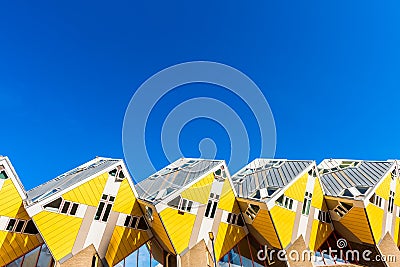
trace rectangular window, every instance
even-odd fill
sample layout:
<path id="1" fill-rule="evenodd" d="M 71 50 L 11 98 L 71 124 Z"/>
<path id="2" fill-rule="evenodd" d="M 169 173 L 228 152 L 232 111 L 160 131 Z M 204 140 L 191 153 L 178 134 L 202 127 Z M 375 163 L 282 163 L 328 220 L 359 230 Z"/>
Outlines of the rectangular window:
<path id="1" fill-rule="evenodd" d="M 124 225 L 126 227 L 130 226 L 131 216 L 128 215 L 125 220 Z"/>
<path id="2" fill-rule="evenodd" d="M 74 202 L 70 211 L 70 215 L 76 215 L 79 205 L 80 204 L 75 203 Z"/>
<path id="3" fill-rule="evenodd" d="M 390 191 L 389 201 L 388 206 L 388 211 L 391 213 L 393 213 L 394 205 L 394 196 L 396 194 L 392 191 Z"/>
<path id="4" fill-rule="evenodd" d="M 210 193 L 210 197 L 206 208 L 205 217 L 212 218 L 216 217 L 215 216 L 216 211 L 218 203 L 219 197 L 219 195 L 212 193 Z"/>
<path id="5" fill-rule="evenodd" d="M 249 204 L 248 208 L 246 209 L 245 214 L 252 220 L 254 220 L 258 213 L 260 209 L 259 206 L 253 204 Z"/>
<path id="6" fill-rule="evenodd" d="M 188 200 L 186 199 L 180 198 L 180 201 L 178 205 L 178 209 L 182 211 L 185 211 L 190 212 L 191 210 L 191 206 L 192 208 L 193 201 Z"/>
<path id="7" fill-rule="evenodd" d="M 304 215 L 308 216 L 310 211 L 312 197 L 312 193 L 306 192 L 305 195 L 303 204 L 302 213 Z"/>
<path id="8" fill-rule="evenodd" d="M 107 222 L 108 219 L 111 211 L 112 205 L 113 204 L 107 204 L 107 206 L 104 214 L 102 220 L 103 222 Z"/>
<path id="9" fill-rule="evenodd" d="M 66 214 L 68 213 L 68 209 L 69 209 L 71 203 L 69 201 L 65 201 L 62 210 L 61 208 L 61 213 Z"/>
<path id="10" fill-rule="evenodd" d="M 100 220 L 103 222 L 107 222 L 108 219 L 111 212 L 112 208 L 115 198 L 114 196 L 111 196 L 103 194 L 101 199 L 97 210 L 95 216 L 94 220 Z"/>
<path id="11" fill-rule="evenodd" d="M 136 217 L 132 217 L 132 220 L 130 226 L 132 228 L 137 228 L 137 226 L 138 218 Z"/>
<path id="12" fill-rule="evenodd" d="M 276 201 L 275 203 L 280 206 L 286 208 L 290 210 L 292 210 L 294 201 L 290 198 L 284 195 L 281 195 Z"/>
<path id="13" fill-rule="evenodd" d="M 20 233 L 22 230 L 25 224 L 25 221 L 19 220 L 15 229 L 14 232 Z"/>
<path id="14" fill-rule="evenodd" d="M 99 205 L 99 206 L 95 215 L 95 220 L 100 220 L 101 215 L 102 215 L 105 204 L 104 202 L 100 202 Z"/>
<path id="15" fill-rule="evenodd" d="M 381 208 L 382 208 L 382 198 L 379 196 L 375 194 L 372 194 L 374 195 L 370 198 L 370 202 L 375 205 Z"/>
<path id="16" fill-rule="evenodd" d="M 14 219 L 10 219 L 8 224 L 6 228 L 7 231 L 12 231 L 16 223 L 16 220 Z"/>
<path id="17" fill-rule="evenodd" d="M 318 219 L 322 222 L 327 223 L 331 223 L 331 221 L 330 216 L 328 211 L 322 211 L 320 210 L 318 215 Z"/>

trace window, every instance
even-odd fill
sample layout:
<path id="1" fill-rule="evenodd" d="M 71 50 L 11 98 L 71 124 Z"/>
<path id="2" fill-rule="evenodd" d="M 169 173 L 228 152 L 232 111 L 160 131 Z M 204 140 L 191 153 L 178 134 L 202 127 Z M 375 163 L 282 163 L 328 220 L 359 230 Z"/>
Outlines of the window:
<path id="1" fill-rule="evenodd" d="M 149 207 L 146 206 L 146 215 L 149 220 L 152 221 L 154 220 L 153 214 L 153 210 Z"/>
<path id="2" fill-rule="evenodd" d="M 23 232 L 26 234 L 31 234 L 33 235 L 38 234 L 38 231 L 35 225 L 32 220 L 29 220 L 27 223 Z"/>
<path id="3" fill-rule="evenodd" d="M 234 225 L 242 226 L 243 228 L 244 224 L 244 221 L 241 214 L 229 213 L 228 212 L 227 223 L 232 224 L 236 224 Z"/>
<path id="4" fill-rule="evenodd" d="M 147 230 L 148 228 L 147 224 L 144 218 L 142 217 L 141 216 L 137 225 L 137 229 L 140 230 Z"/>
<path id="5" fill-rule="evenodd" d="M 177 208 L 181 211 L 182 211 L 186 212 L 184 211 L 190 212 L 193 204 L 193 201 L 179 197 L 179 202 L 176 208 Z M 176 201 L 171 204 L 177 203 L 175 198 L 173 201 L 175 200 Z"/>
<path id="6" fill-rule="evenodd" d="M 103 194 L 101 199 L 97 210 L 95 215 L 94 220 L 100 221 L 98 220 L 100 220 L 103 222 L 107 222 L 115 199 L 115 197 Z"/>
<path id="7" fill-rule="evenodd" d="M 330 216 L 328 211 L 324 211 L 320 210 L 318 216 L 318 220 L 320 220 L 322 222 L 327 223 L 331 223 L 331 221 Z"/>
<path id="8" fill-rule="evenodd" d="M 0 171 L 0 179 L 8 179 L 8 176 L 6 172 L 5 171 L 3 166 L 0 166 L 0 169 L 4 169 Z"/>
<path id="9" fill-rule="evenodd" d="M 70 215 L 76 215 L 78 207 L 79 207 L 79 204 L 75 203 L 74 202 L 70 211 Z"/>
<path id="10" fill-rule="evenodd" d="M 44 208 L 45 209 L 54 211 L 58 211 L 60 207 L 62 202 L 62 198 L 59 198 L 43 206 Z"/>
<path id="11" fill-rule="evenodd" d="M 260 209 L 259 206 L 258 206 L 254 204 L 249 204 L 248 208 L 246 209 L 245 214 L 252 220 L 254 220 Z"/>
<path id="12" fill-rule="evenodd" d="M 372 197 L 370 198 L 370 202 L 375 205 L 381 208 L 383 207 L 382 200 L 382 198 L 374 193 Z"/>
<path id="13" fill-rule="evenodd" d="M 13 230 L 16 223 L 16 220 L 14 219 L 10 219 L 8 224 L 6 228 L 7 231 L 11 231 Z"/>
<path id="14" fill-rule="evenodd" d="M 17 224 L 16 225 L 14 232 L 20 233 L 22 230 L 25 224 L 25 221 L 19 220 Z"/>
<path id="15" fill-rule="evenodd" d="M 290 210 L 292 210 L 293 206 L 294 200 L 284 195 L 282 195 L 276 200 L 276 204 L 282 207 L 286 208 Z"/>
<path id="16" fill-rule="evenodd" d="M 302 213 L 304 215 L 308 216 L 310 211 L 312 197 L 312 193 L 306 192 L 305 195 L 303 204 Z"/>
<path id="17" fill-rule="evenodd" d="M 68 211 L 70 206 L 71 202 L 67 201 L 65 201 L 62 210 L 61 208 L 61 213 L 66 214 L 67 214 Z"/>
<path id="18" fill-rule="evenodd" d="M 38 231 L 35 226 L 32 220 L 27 221 L 23 220 L 15 219 L 10 219 L 5 230 L 11 232 L 21 233 L 30 234 L 34 235 L 38 233 Z"/>
<path id="19" fill-rule="evenodd" d="M 137 217 L 129 215 L 128 214 L 125 220 L 124 225 L 126 227 L 128 227 L 133 229 L 146 230 L 148 229 L 147 224 L 143 217 Z"/>
<path id="20" fill-rule="evenodd" d="M 79 208 L 79 204 L 71 202 L 72 201 L 62 201 L 64 200 L 60 197 L 47 204 L 44 205 L 43 208 L 50 211 L 59 212 L 63 214 L 72 215 L 76 215 L 78 208 Z"/>
<path id="21" fill-rule="evenodd" d="M 391 191 L 390 192 L 388 207 L 388 211 L 391 213 L 393 213 L 394 203 L 394 198 L 395 192 Z"/>
<path id="22" fill-rule="evenodd" d="M 215 213 L 217 208 L 219 197 L 219 195 L 212 193 L 211 192 L 208 203 L 206 208 L 205 217 L 212 218 L 216 217 L 215 216 Z"/>
<path id="23" fill-rule="evenodd" d="M 339 202 L 339 204 L 335 207 L 333 211 L 340 217 L 343 217 L 352 207 L 353 206 L 347 203 L 341 202 Z"/>

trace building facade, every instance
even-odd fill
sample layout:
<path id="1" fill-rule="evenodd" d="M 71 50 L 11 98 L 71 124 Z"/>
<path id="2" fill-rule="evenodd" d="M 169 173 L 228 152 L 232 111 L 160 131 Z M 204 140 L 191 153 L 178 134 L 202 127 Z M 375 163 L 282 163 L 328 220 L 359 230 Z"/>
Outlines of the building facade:
<path id="1" fill-rule="evenodd" d="M 314 266 L 327 265 L 398 266 L 400 262 L 400 202 L 399 161 L 371 161 L 331 159 L 322 161 L 318 166 L 315 161 L 301 160 L 256 159 L 231 176 L 224 161 L 181 158 L 134 186 L 123 160 L 98 157 L 39 186 L 26 191 L 7 157 L 0 157 L 0 266 L 119 266 L 201 266 Z M 348 256 L 348 252 L 370 251 L 369 259 Z M 295 253 L 310 255 L 310 258 L 293 257 Z M 149 258 L 142 262 L 144 250 Z M 344 252 L 334 256 L 332 250 Z"/>

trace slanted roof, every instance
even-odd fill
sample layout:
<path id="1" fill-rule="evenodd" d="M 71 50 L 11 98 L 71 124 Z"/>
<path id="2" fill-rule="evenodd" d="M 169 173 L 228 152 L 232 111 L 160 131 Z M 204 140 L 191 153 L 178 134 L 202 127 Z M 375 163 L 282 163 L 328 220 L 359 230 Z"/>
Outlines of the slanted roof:
<path id="1" fill-rule="evenodd" d="M 232 177 L 235 189 L 239 197 L 246 198 L 262 199 L 270 197 L 288 184 L 297 177 L 300 173 L 311 165 L 314 161 L 306 160 L 297 160 L 275 159 L 255 159 L 234 175 Z"/>
<path id="2" fill-rule="evenodd" d="M 61 175 L 28 191 L 27 192 L 27 202 L 28 206 L 30 206 L 57 193 L 77 184 L 93 175 L 102 171 L 110 167 L 121 160 L 115 159 L 97 157 L 93 160 L 80 166 Z"/>
<path id="3" fill-rule="evenodd" d="M 209 170 L 224 162 L 221 160 L 207 160 L 203 159 L 181 158 L 142 181 L 135 185 L 139 198 L 144 199 L 155 204 L 183 187 L 184 187 L 205 175 Z"/>
<path id="4" fill-rule="evenodd" d="M 332 159 L 324 159 L 318 166 L 322 184 L 326 195 L 331 196 L 349 197 L 352 198 L 361 196 L 361 197 L 367 194 L 368 189 L 373 188 L 387 173 L 395 164 L 393 161 L 372 161 L 354 160 Z"/>

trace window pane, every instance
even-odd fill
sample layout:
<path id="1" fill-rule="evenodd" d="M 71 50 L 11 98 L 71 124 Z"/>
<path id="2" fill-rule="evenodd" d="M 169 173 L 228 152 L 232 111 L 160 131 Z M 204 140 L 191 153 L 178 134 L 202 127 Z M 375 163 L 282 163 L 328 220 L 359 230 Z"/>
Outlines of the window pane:
<path id="1" fill-rule="evenodd" d="M 244 224 L 243 218 L 239 213 L 237 223 L 238 226 L 242 226 L 243 228 Z"/>
<path id="2" fill-rule="evenodd" d="M 136 226 L 138 219 L 137 217 L 133 217 L 132 220 L 132 222 L 130 226 L 132 228 L 136 228 Z"/>
<path id="3" fill-rule="evenodd" d="M 74 203 L 71 209 L 70 214 L 72 215 L 76 215 L 78 207 L 79 207 L 79 204 L 75 203 Z"/>
<path id="4" fill-rule="evenodd" d="M 61 211 L 61 213 L 62 213 L 66 214 L 68 210 L 71 203 L 67 201 L 63 203 L 65 204 L 64 205 Z"/>
<path id="5" fill-rule="evenodd" d="M 124 226 L 127 227 L 129 226 L 131 218 L 131 216 L 127 216 L 124 223 Z"/>
<path id="6" fill-rule="evenodd" d="M 103 200 L 107 200 L 108 196 L 103 194 L 102 197 Z"/>
<path id="7" fill-rule="evenodd" d="M 18 221 L 15 231 L 15 232 L 19 232 L 17 233 L 21 232 L 23 227 L 25 223 L 25 221 Z"/>
<path id="8" fill-rule="evenodd" d="M 231 218 L 232 214 L 230 213 L 228 213 L 227 222 L 230 223 L 231 223 Z"/>
<path id="9" fill-rule="evenodd" d="M 52 266 L 50 264 L 52 261 L 52 257 L 50 252 L 46 245 L 43 245 L 41 249 L 41 250 L 37 266 L 44 267 L 48 267 Z"/>
<path id="10" fill-rule="evenodd" d="M 189 201 L 187 207 L 187 211 L 190 212 L 192 207 L 193 202 L 191 201 Z"/>
<path id="11" fill-rule="evenodd" d="M 8 177 L 5 171 L 4 170 L 0 172 L 0 179 L 8 179 Z"/>
<path id="12" fill-rule="evenodd" d="M 26 226 L 24 230 L 24 233 L 29 234 L 37 234 L 38 232 L 38 231 L 32 220 L 28 221 Z"/>
<path id="13" fill-rule="evenodd" d="M 7 265 L 7 267 L 19 267 L 21 264 L 23 257 L 19 258 L 13 262 Z"/>
<path id="14" fill-rule="evenodd" d="M 22 267 L 29 267 L 36 266 L 37 259 L 39 255 L 40 247 L 37 247 L 37 248 L 30 252 L 26 254 L 24 259 Z"/>
<path id="15" fill-rule="evenodd" d="M 137 228 L 138 229 L 143 230 L 147 230 L 148 228 L 146 223 L 143 217 L 140 217 L 139 222 Z"/>
<path id="16" fill-rule="evenodd" d="M 112 204 L 108 204 L 105 211 L 102 221 L 105 222 L 108 220 L 111 210 L 112 206 Z"/>
<path id="17" fill-rule="evenodd" d="M 186 199 L 182 199 L 182 203 L 181 208 L 182 210 L 186 210 L 187 200 Z"/>
<path id="18" fill-rule="evenodd" d="M 13 228 L 16 222 L 16 220 L 14 219 L 10 219 L 10 220 L 6 228 L 7 231 L 11 231 Z"/>
<path id="19" fill-rule="evenodd" d="M 109 201 L 114 202 L 115 198 L 114 196 L 110 196 Z"/>
<path id="20" fill-rule="evenodd" d="M 212 211 L 210 215 L 210 218 L 214 218 L 217 206 L 217 204 L 219 203 L 215 202 L 214 201 Z"/>
<path id="21" fill-rule="evenodd" d="M 206 209 L 205 216 L 208 217 L 209 217 L 209 215 L 211 208 L 212 203 L 209 199 Z"/>
<path id="22" fill-rule="evenodd" d="M 95 220 L 99 220 L 104 208 L 105 203 L 104 202 L 100 202 L 98 209 L 95 215 L 95 219 L 94 217 Z"/>
<path id="23" fill-rule="evenodd" d="M 45 209 L 53 210 L 54 211 L 58 211 L 58 209 L 59 209 L 62 202 L 62 198 L 59 198 L 45 205 L 44 206 Z"/>

